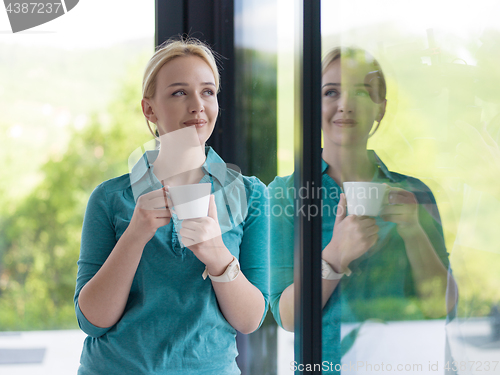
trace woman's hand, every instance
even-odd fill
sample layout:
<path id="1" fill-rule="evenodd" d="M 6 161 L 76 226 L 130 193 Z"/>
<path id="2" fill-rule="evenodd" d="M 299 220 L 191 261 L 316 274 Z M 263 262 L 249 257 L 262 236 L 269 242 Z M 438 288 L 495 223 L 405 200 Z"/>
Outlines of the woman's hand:
<path id="1" fill-rule="evenodd" d="M 381 211 L 380 216 L 384 221 L 388 221 L 397 224 L 397 228 L 398 232 L 402 237 L 413 232 L 420 231 L 421 228 L 419 223 L 418 212 L 418 202 L 414 194 L 401 188 L 389 187 L 388 190 L 387 199 Z"/>
<path id="2" fill-rule="evenodd" d="M 366 216 L 346 215 L 346 199 L 344 194 L 341 194 L 337 210 L 332 239 L 322 252 L 322 258 L 330 264 L 337 273 L 342 273 L 352 261 L 358 258 L 368 251 L 377 242 L 379 228 L 376 224 L 374 219 Z"/>
<path id="3" fill-rule="evenodd" d="M 145 245 L 154 235 L 159 227 L 166 225 L 170 222 L 171 214 L 166 197 L 167 188 L 162 188 L 140 196 L 136 204 L 129 226 L 120 238 L 99 271 L 85 284 L 80 293 L 78 301 L 81 310 L 85 317 L 95 326 L 105 328 L 110 327 L 117 323 L 124 313 L 129 296 L 132 283 L 142 256 Z"/>
<path id="4" fill-rule="evenodd" d="M 183 220 L 180 232 L 183 244 L 191 250 L 200 261 L 206 265 L 209 273 L 214 276 L 218 276 L 223 273 L 233 258 L 231 254 L 224 244 L 222 237 L 217 215 L 217 210 L 214 195 L 211 195 L 209 205 L 208 216 L 194 219 Z"/>
<path id="5" fill-rule="evenodd" d="M 168 187 L 164 187 L 145 194 L 138 198 L 131 221 L 127 230 L 132 232 L 136 236 L 148 242 L 155 234 L 157 229 L 162 226 L 168 225 L 171 219 L 171 214 L 167 198 Z"/>

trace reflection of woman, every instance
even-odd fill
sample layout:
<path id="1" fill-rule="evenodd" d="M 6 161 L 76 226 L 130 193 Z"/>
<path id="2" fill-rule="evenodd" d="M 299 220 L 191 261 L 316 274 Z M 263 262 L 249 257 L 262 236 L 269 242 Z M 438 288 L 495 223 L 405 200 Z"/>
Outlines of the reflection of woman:
<path id="1" fill-rule="evenodd" d="M 259 214 L 265 210 L 265 187 L 256 177 L 244 177 L 229 169 L 211 147 L 205 147 L 205 159 L 200 168 L 165 182 L 178 184 L 208 182 L 212 187 L 208 217 L 179 221 L 165 199 L 168 189 L 159 182 L 183 160 L 158 160 L 169 151 L 161 148 L 163 136 L 194 125 L 200 142 L 203 146 L 213 131 L 218 112 L 217 93 L 219 86 L 219 76 L 214 58 L 209 48 L 195 40 L 169 42 L 157 51 L 149 62 L 144 75 L 142 108 L 146 119 L 156 124 L 160 139 L 160 151 L 147 152 L 130 174 L 104 182 L 95 189 L 90 198 L 84 220 L 75 299 L 76 312 L 80 327 L 89 335 L 85 341 L 79 374 L 239 374 L 235 359 L 237 353 L 235 341 L 236 329 L 247 334 L 258 328 L 266 311 L 268 292 L 268 261 L 267 250 L 268 222 L 265 216 Z M 220 231 L 223 222 L 231 227 L 225 231 Z M 202 278 L 205 269 L 211 279 Z M 177 233 L 173 221 L 181 229 Z M 135 191 L 143 192 L 134 198 Z"/>
<path id="2" fill-rule="evenodd" d="M 340 363 L 340 333 L 339 320 L 346 322 L 361 322 L 371 318 L 390 320 L 418 319 L 424 317 L 440 317 L 446 314 L 444 299 L 446 290 L 448 259 L 438 212 L 434 197 L 429 188 L 417 179 L 389 171 L 373 151 L 365 148 L 375 121 L 379 127 L 386 110 L 386 85 L 384 76 L 377 62 L 363 51 L 351 49 L 334 49 L 323 60 L 322 91 L 322 127 L 324 136 L 322 190 L 322 240 L 323 276 L 322 285 L 323 307 L 323 360 Z M 278 323 L 287 330 L 293 331 L 293 217 L 284 210 L 282 215 L 276 216 L 275 204 L 284 207 L 293 205 L 293 176 L 276 178 L 270 185 L 271 204 L 271 309 Z M 346 215 L 346 199 L 340 188 L 345 181 L 371 181 L 390 185 L 386 202 L 379 217 L 373 218 L 364 216 Z"/>

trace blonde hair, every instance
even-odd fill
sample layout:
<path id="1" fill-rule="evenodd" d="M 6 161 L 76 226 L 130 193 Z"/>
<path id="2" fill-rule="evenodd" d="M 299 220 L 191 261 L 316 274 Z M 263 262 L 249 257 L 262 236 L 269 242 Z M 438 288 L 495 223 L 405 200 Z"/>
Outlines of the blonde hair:
<path id="1" fill-rule="evenodd" d="M 379 63 L 376 59 L 367 52 L 361 49 L 355 48 L 346 48 L 336 47 L 330 51 L 326 54 L 322 61 L 322 74 L 324 74 L 330 64 L 336 60 L 342 57 L 348 59 L 350 58 L 356 60 L 373 68 L 373 71 L 377 73 L 378 78 L 379 82 L 379 96 L 383 101 L 386 97 L 386 83 L 384 75 Z"/>
<path id="2" fill-rule="evenodd" d="M 156 92 L 157 76 L 159 71 L 165 64 L 178 57 L 191 56 L 196 56 L 201 58 L 210 68 L 214 75 L 216 90 L 218 93 L 220 89 L 220 77 L 214 53 L 211 48 L 196 38 L 187 37 L 179 40 L 170 39 L 160 45 L 155 53 L 151 58 L 146 66 L 143 78 L 142 91 L 143 99 L 149 99 L 154 98 Z M 146 122 L 151 133 L 157 138 L 158 134 L 153 132 L 147 118 Z"/>
<path id="3" fill-rule="evenodd" d="M 386 100 L 387 88 L 385 78 L 379 63 L 374 57 L 364 50 L 356 48 L 348 48 L 336 47 L 326 54 L 322 61 L 322 75 L 324 75 L 329 65 L 338 59 L 342 58 L 347 59 L 352 59 L 358 62 L 358 63 L 367 65 L 374 70 L 370 72 L 378 82 L 377 89 L 378 87 L 378 92 L 370 95 L 373 102 L 379 104 Z M 369 135 L 368 137 L 373 136 L 380 126 L 380 119 L 379 119 L 375 128 Z"/>

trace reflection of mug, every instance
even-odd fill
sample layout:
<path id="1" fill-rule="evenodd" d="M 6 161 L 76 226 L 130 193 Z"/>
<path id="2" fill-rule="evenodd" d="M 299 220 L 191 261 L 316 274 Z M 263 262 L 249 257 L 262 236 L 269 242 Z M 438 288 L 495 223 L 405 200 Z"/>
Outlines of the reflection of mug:
<path id="1" fill-rule="evenodd" d="M 363 216 L 378 216 L 382 207 L 385 193 L 387 188 L 387 184 L 367 182 L 344 182 L 344 193 L 346 197 L 348 214 Z"/>
<path id="2" fill-rule="evenodd" d="M 211 183 L 199 183 L 201 184 L 196 184 L 176 186 L 169 186 L 169 192 L 175 213 L 180 220 L 190 219 L 202 217 L 206 217 L 208 213 L 211 189 Z"/>

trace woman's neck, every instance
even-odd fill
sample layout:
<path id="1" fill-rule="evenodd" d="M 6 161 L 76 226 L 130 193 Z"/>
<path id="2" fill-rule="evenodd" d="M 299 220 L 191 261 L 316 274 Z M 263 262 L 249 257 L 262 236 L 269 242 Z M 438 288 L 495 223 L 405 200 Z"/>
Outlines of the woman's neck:
<path id="1" fill-rule="evenodd" d="M 352 181 L 372 181 L 376 168 L 370 160 L 366 148 L 366 144 L 362 147 L 357 146 L 353 147 L 349 147 L 325 144 L 322 155 L 323 160 L 329 165 L 327 173 L 340 186 L 342 186 L 343 182 Z"/>
<path id="2" fill-rule="evenodd" d="M 175 186 L 199 183 L 204 174 L 202 168 L 206 158 L 204 150 L 204 145 L 199 145 L 187 144 L 184 142 L 179 142 L 179 139 L 175 137 L 166 137 L 162 136 L 160 150 L 157 158 L 153 164 L 155 177 L 165 185 Z"/>

